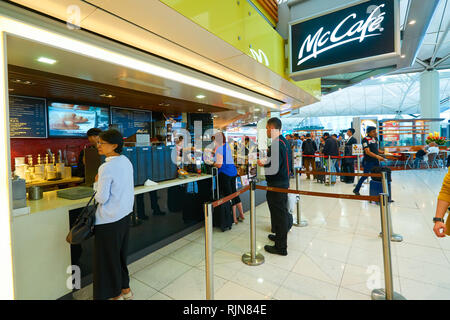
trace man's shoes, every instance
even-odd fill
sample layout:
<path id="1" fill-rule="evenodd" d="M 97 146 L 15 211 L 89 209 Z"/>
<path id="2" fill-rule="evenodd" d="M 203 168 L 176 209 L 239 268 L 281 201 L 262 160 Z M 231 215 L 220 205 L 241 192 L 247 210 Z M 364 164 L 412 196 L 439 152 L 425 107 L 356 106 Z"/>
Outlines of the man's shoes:
<path id="1" fill-rule="evenodd" d="M 153 213 L 153 215 L 165 215 L 166 213 L 160 210 L 155 210 Z"/>
<path id="2" fill-rule="evenodd" d="M 274 241 L 276 240 L 276 235 L 272 234 L 269 234 L 268 237 L 269 240 Z"/>
<path id="3" fill-rule="evenodd" d="M 287 256 L 287 250 L 285 249 L 279 249 L 274 246 L 265 245 L 264 247 L 265 251 L 269 252 L 269 253 L 281 255 L 283 256 Z"/>
<path id="4" fill-rule="evenodd" d="M 356 191 L 356 189 L 353 189 L 353 192 L 354 194 L 359 196 L 360 195 L 359 191 Z"/>

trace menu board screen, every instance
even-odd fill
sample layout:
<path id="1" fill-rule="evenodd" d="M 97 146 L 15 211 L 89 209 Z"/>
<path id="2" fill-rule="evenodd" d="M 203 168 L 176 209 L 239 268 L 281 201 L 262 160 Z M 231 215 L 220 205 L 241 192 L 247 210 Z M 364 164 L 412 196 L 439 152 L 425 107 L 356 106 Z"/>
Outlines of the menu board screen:
<path id="1" fill-rule="evenodd" d="M 111 115 L 112 113 L 112 124 L 117 126 L 119 130 L 123 133 L 124 138 L 128 138 L 136 133 L 140 130 L 150 129 L 150 124 L 152 120 L 152 113 L 148 111 L 135 110 L 118 108 L 112 108 Z"/>
<path id="2" fill-rule="evenodd" d="M 110 116 L 109 115 L 109 108 L 105 107 L 81 105 L 52 102 L 48 104 L 49 136 L 56 137 L 60 136 L 63 137 L 85 137 L 88 130 L 92 128 L 97 128 L 103 130 L 108 130 Z"/>
<path id="3" fill-rule="evenodd" d="M 46 104 L 46 99 L 18 96 L 9 96 L 10 137 L 13 138 L 47 138 L 47 124 L 45 108 Z"/>

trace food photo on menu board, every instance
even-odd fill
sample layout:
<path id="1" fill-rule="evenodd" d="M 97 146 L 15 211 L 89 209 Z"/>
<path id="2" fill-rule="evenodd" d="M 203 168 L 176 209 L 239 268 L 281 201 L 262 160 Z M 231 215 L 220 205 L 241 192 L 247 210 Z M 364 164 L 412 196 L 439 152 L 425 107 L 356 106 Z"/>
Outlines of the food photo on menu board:
<path id="1" fill-rule="evenodd" d="M 48 106 L 49 136 L 61 136 L 84 137 L 89 129 L 94 128 L 98 128 L 102 130 L 108 130 L 109 120 L 109 108 L 105 107 L 79 105 L 62 103 L 50 102 Z"/>

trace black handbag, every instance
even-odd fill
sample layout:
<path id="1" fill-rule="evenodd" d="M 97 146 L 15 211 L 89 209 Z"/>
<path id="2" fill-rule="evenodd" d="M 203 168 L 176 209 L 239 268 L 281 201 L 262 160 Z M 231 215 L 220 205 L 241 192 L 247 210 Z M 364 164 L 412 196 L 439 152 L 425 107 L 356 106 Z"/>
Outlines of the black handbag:
<path id="1" fill-rule="evenodd" d="M 88 239 L 94 235 L 95 218 L 95 214 L 97 209 L 98 203 L 94 200 L 95 192 L 76 220 L 73 226 L 66 237 L 66 241 L 72 245 L 77 244 L 81 244 L 83 241 Z M 95 203 L 91 206 L 92 199 Z"/>

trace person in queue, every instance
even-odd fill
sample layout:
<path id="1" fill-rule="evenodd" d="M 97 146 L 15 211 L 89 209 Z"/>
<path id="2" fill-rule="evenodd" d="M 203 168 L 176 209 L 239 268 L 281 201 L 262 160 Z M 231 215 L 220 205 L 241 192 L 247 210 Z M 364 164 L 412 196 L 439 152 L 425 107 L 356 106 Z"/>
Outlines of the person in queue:
<path id="1" fill-rule="evenodd" d="M 94 183 L 95 199 L 98 204 L 95 218 L 93 265 L 93 291 L 95 300 L 128 300 L 133 298 L 133 294 L 129 286 L 129 274 L 127 266 L 127 256 L 129 233 L 129 215 L 133 211 L 134 195 L 133 166 L 127 157 L 121 154 L 123 146 L 123 138 L 121 133 L 113 128 L 99 134 L 98 150 L 99 154 L 106 156 L 106 161 L 100 167 Z"/>
<path id="2" fill-rule="evenodd" d="M 358 143 L 355 137 L 353 137 L 355 130 L 356 129 L 350 128 L 347 131 L 347 140 L 345 141 L 344 148 L 344 156 L 349 157 L 353 155 L 353 145 Z M 354 158 L 344 158 L 343 161 L 343 172 L 352 173 L 354 173 Z M 344 180 L 349 184 L 354 182 L 354 177 L 348 177 Z"/>
<path id="3" fill-rule="evenodd" d="M 96 128 L 92 128 L 88 130 L 86 134 L 88 139 L 89 145 L 87 148 L 93 148 L 97 149 L 97 145 L 99 138 L 99 134 L 103 131 L 100 129 Z M 83 148 L 80 152 L 79 154 L 77 168 L 77 176 L 80 177 L 85 177 L 85 149 Z"/>
<path id="4" fill-rule="evenodd" d="M 237 169 L 233 160 L 231 149 L 225 138 L 224 132 L 219 132 L 214 135 L 215 153 L 215 160 L 214 165 L 218 170 L 220 197 L 221 198 L 225 197 L 237 191 L 236 186 Z M 240 213 L 239 220 L 242 221 L 245 219 L 242 205 L 239 195 L 231 200 L 232 204 L 233 219 L 235 224 L 238 224 L 238 220 L 236 217 L 236 208 L 238 208 Z"/>
<path id="5" fill-rule="evenodd" d="M 437 237 L 442 238 L 446 236 L 446 235 L 450 235 L 450 229 L 449 231 L 447 225 L 444 221 L 445 214 L 449 208 L 450 204 L 450 167 L 447 173 L 444 178 L 442 186 L 437 199 L 437 203 L 436 207 L 435 216 L 433 219 L 434 224 L 433 231 Z M 446 218 L 449 219 L 449 217 Z"/>
<path id="6" fill-rule="evenodd" d="M 373 168 L 380 165 L 380 161 L 386 160 L 378 154 L 384 154 L 384 151 L 380 150 L 377 137 L 376 127 L 370 126 L 366 129 L 367 135 L 362 141 L 362 145 L 364 150 L 364 154 L 363 163 L 364 173 L 370 173 Z M 360 195 L 359 191 L 362 185 L 367 178 L 368 177 L 361 177 L 358 183 L 352 192 L 356 195 Z"/>
<path id="7" fill-rule="evenodd" d="M 331 157 L 335 157 L 339 155 L 338 143 L 336 139 L 330 136 L 329 133 L 324 133 L 323 137 L 325 141 L 325 144 L 323 150 L 323 154 L 326 158 L 324 159 L 326 168 L 330 170 L 329 172 L 336 172 L 336 165 L 337 159 L 329 158 Z M 331 175 L 329 179 L 331 180 L 329 181 L 328 181 L 324 184 L 328 185 L 332 184 L 333 186 L 336 182 L 336 177 L 335 175 Z"/>
<path id="8" fill-rule="evenodd" d="M 317 147 L 314 141 L 312 141 L 310 132 L 306 134 L 306 139 L 302 144 L 303 163 L 305 168 L 307 172 L 307 178 L 305 179 L 309 180 L 310 176 L 309 172 L 311 171 L 315 171 L 316 169 L 315 160 L 314 156 L 316 151 L 317 151 Z"/>
<path id="9" fill-rule="evenodd" d="M 337 142 L 338 152 L 338 156 L 340 155 L 341 147 L 341 137 L 336 134 L 333 134 L 331 137 Z M 334 159 L 334 164 L 336 171 L 336 172 L 340 172 L 340 159 Z"/>
<path id="10" fill-rule="evenodd" d="M 272 144 L 269 148 L 267 161 L 258 160 L 258 165 L 270 169 L 266 169 L 266 179 L 268 187 L 289 188 L 289 179 L 291 169 L 288 164 L 292 163 L 289 145 L 285 138 L 281 134 L 282 121 L 278 118 L 274 117 L 268 120 L 266 127 L 268 138 L 272 139 Z M 280 193 L 271 191 L 267 191 L 266 197 L 270 212 L 272 229 L 275 234 L 269 234 L 268 238 L 276 243 L 274 246 L 266 245 L 264 248 L 267 252 L 287 256 L 287 234 L 292 224 L 292 216 L 288 210 L 288 197 L 286 193 Z M 275 144 L 277 144 L 278 154 L 272 153 Z M 273 169 L 272 166 L 278 166 Z"/>

